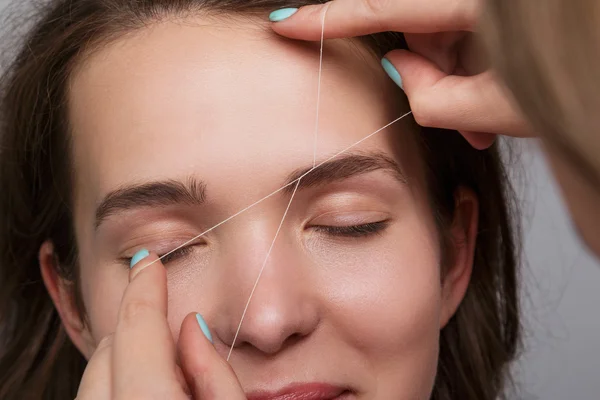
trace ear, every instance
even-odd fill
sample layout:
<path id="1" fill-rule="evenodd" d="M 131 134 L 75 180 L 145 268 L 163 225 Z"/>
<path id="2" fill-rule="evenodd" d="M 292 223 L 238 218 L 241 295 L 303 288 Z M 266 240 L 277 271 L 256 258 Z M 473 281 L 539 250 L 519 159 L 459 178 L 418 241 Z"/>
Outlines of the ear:
<path id="1" fill-rule="evenodd" d="M 73 284 L 64 280 L 58 273 L 58 260 L 54 251 L 53 245 L 50 241 L 46 241 L 41 246 L 38 254 L 42 278 L 49 294 L 58 312 L 65 330 L 73 343 L 86 358 L 90 358 L 95 348 L 95 343 L 91 334 L 85 324 L 76 306 Z"/>
<path id="2" fill-rule="evenodd" d="M 444 327 L 455 313 L 463 299 L 470 281 L 473 266 L 475 246 L 477 237 L 479 206 L 478 199 L 475 193 L 468 188 L 460 187 L 455 194 L 455 210 L 450 233 L 451 237 L 451 252 L 453 256 L 450 260 L 450 265 L 445 266 L 445 273 L 442 284 L 442 311 L 440 317 L 440 328 Z"/>

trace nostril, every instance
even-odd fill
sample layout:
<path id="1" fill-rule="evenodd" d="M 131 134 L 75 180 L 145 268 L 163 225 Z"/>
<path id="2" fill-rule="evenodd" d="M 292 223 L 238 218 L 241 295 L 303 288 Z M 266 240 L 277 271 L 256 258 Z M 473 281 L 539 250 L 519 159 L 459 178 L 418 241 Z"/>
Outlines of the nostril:
<path id="1" fill-rule="evenodd" d="M 250 351 L 251 347 L 262 353 L 273 355 L 295 346 L 307 337 L 306 335 L 299 333 L 294 333 L 282 339 L 281 335 L 278 339 L 274 337 L 269 338 L 264 336 L 262 336 L 260 340 L 255 338 L 255 340 L 246 340 L 249 338 L 245 338 L 236 342 L 235 347 L 236 351 Z"/>
<path id="2" fill-rule="evenodd" d="M 305 336 L 299 333 L 295 333 L 295 334 L 290 335 L 284 342 L 281 349 L 291 347 L 295 345 L 299 342 L 303 340 Z"/>

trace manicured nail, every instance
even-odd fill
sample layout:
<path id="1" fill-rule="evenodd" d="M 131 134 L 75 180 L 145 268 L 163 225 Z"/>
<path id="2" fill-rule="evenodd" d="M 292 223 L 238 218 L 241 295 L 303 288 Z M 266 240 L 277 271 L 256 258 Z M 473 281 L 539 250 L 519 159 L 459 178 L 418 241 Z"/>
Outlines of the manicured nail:
<path id="1" fill-rule="evenodd" d="M 279 22 L 284 20 L 290 17 L 295 14 L 298 10 L 298 8 L 284 8 L 272 12 L 269 16 L 270 21 L 273 22 Z"/>
<path id="2" fill-rule="evenodd" d="M 145 258 L 149 256 L 149 251 L 145 249 L 141 249 L 133 256 L 130 262 L 130 268 L 132 268 L 138 263 Z"/>
<path id="3" fill-rule="evenodd" d="M 396 68 L 394 66 L 387 58 L 383 58 L 381 62 L 383 68 L 390 77 L 399 87 L 403 89 L 402 79 Z"/>
<path id="4" fill-rule="evenodd" d="M 206 323 L 203 318 L 198 312 L 196 316 L 197 321 L 203 333 L 210 342 L 213 343 L 212 335 L 211 334 L 207 324 Z"/>

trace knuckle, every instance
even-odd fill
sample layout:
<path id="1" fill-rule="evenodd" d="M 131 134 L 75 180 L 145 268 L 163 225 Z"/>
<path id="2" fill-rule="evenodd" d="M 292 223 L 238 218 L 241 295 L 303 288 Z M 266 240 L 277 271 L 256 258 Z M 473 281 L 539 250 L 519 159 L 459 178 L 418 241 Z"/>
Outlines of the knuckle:
<path id="1" fill-rule="evenodd" d="M 428 127 L 432 126 L 433 121 L 429 109 L 427 101 L 423 96 L 416 96 L 410 100 L 411 107 L 415 121 L 421 126 Z"/>
<path id="2" fill-rule="evenodd" d="M 137 299 L 135 300 L 131 300 L 124 304 L 122 308 L 120 318 L 121 322 L 127 323 L 131 323 L 142 318 L 146 315 L 150 314 L 154 312 L 154 308 L 153 304 L 145 300 Z"/>
<path id="3" fill-rule="evenodd" d="M 366 17 L 370 24 L 376 27 L 377 31 L 382 32 L 390 30 L 388 26 L 390 23 L 390 16 L 393 15 L 392 8 L 393 4 L 392 3 L 393 0 L 364 0 L 364 5 L 365 9 Z"/>
<path id="4" fill-rule="evenodd" d="M 392 0 L 365 0 L 365 4 L 367 9 L 370 13 L 378 16 L 385 15 L 390 9 L 392 4 Z"/>

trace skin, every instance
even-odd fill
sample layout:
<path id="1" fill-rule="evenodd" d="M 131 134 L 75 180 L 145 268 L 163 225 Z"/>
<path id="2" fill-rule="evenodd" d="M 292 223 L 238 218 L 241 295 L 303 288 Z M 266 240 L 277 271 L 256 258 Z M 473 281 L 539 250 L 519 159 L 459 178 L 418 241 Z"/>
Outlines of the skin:
<path id="1" fill-rule="evenodd" d="M 81 272 L 81 290 L 89 324 L 81 324 L 69 292 L 53 271 L 51 245 L 42 246 L 40 258 L 45 281 L 73 342 L 90 361 L 79 398 L 142 397 L 167 393 L 174 398 L 185 396 L 186 382 L 197 397 L 235 399 L 257 390 L 274 391 L 293 383 L 323 382 L 348 388 L 356 398 L 428 399 L 437 367 L 439 333 L 460 304 L 469 281 L 477 226 L 477 198 L 465 189 L 457 193 L 457 216 L 451 231 L 457 255 L 442 277 L 438 235 L 423 183 L 422 166 L 412 134 L 415 125 L 407 119 L 353 149 L 354 155 L 385 155 L 398 169 L 379 169 L 298 189 L 242 326 L 229 366 L 224 362 L 246 302 L 290 198 L 289 191 L 274 196 L 196 241 L 187 254 L 162 265 L 158 262 L 137 273 L 129 271 L 127 258 L 143 247 L 161 255 L 283 185 L 292 173 L 312 167 L 318 47 L 282 39 L 257 23 L 246 20 L 226 23 L 197 17 L 184 22 L 157 23 L 107 45 L 85 59 L 72 78 L 69 97 L 76 185 L 74 211 Z M 325 50 L 320 127 L 316 157 L 317 163 L 402 115 L 408 106 L 372 56 L 354 42 L 330 41 Z M 124 210 L 112 210 L 96 228 L 97 207 L 112 194 L 127 187 L 165 180 L 186 182 L 193 178 L 205 183 L 205 201 L 141 207 L 141 199 Z M 317 226 L 345 226 L 376 222 L 388 219 L 388 226 L 377 235 L 356 238 L 335 236 Z M 190 312 L 200 312 L 211 329 L 214 347 L 203 337 Z"/>
<path id="2" fill-rule="evenodd" d="M 350 37 L 384 31 L 404 32 L 410 51 L 396 50 L 386 55 L 400 75 L 415 118 L 420 125 L 458 130 L 476 148 L 485 148 L 493 143 L 495 136 L 530 137 L 536 134 L 515 105 L 510 94 L 496 78 L 493 70 L 480 62 L 482 50 L 475 45 L 478 41 L 474 35 L 484 3 L 480 0 L 430 0 L 426 1 L 404 0 L 334 0 L 325 5 L 304 6 L 290 18 L 272 25 L 273 30 L 284 36 L 305 40 L 319 40 L 323 13 L 328 7 L 326 38 Z M 585 179 L 562 149 L 556 147 L 539 132 L 550 165 L 561 188 L 575 225 L 582 239 L 596 256 L 600 257 L 600 236 L 597 231 L 600 224 L 600 188 Z M 600 145 L 600 136 L 583 130 L 574 132 L 568 139 L 575 147 L 576 152 L 594 167 L 596 176 L 600 176 L 596 155 Z M 552 71 L 558 87 L 567 88 L 564 92 L 567 99 L 570 94 L 569 77 L 558 71 Z M 569 117 L 596 119 L 596 113 L 582 117 L 581 111 L 568 104 L 563 108 Z M 532 38 L 543 38 L 542 46 L 552 42 L 545 34 L 532 35 Z"/>

